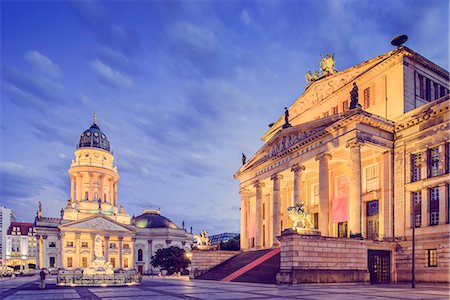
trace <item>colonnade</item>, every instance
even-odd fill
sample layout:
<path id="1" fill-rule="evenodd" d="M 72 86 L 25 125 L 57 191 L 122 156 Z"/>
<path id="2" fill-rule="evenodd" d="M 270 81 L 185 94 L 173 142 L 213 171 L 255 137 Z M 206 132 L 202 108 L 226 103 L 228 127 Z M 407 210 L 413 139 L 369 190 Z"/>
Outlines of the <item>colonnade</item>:
<path id="1" fill-rule="evenodd" d="M 362 227 L 361 221 L 362 193 L 361 158 L 361 147 L 363 143 L 357 139 L 349 141 L 345 147 L 350 149 L 349 200 L 349 210 L 348 231 L 351 236 L 360 236 Z M 240 190 L 241 198 L 241 249 L 247 249 L 252 248 L 248 234 L 250 205 L 250 197 L 255 194 L 256 216 L 256 233 L 254 242 L 254 246 L 257 250 L 263 247 L 262 207 L 263 197 L 263 190 L 266 185 L 267 178 L 254 180 L 253 185 L 246 186 Z M 279 247 L 280 243 L 277 238 L 281 233 L 281 208 L 280 189 L 283 179 L 283 173 L 292 172 L 293 178 L 293 204 L 301 202 L 302 188 L 302 174 L 306 169 L 304 164 L 298 163 L 290 166 L 290 169 L 285 170 L 270 175 L 270 179 L 273 183 L 273 189 L 271 193 L 271 201 L 273 215 L 269 216 L 270 224 L 273 234 L 273 247 Z M 332 155 L 327 152 L 316 155 L 315 159 L 318 163 L 319 183 L 318 224 L 318 228 L 322 236 L 330 236 L 331 232 L 330 211 L 331 204 L 330 195 L 330 177 L 329 164 L 332 159 Z"/>
<path id="2" fill-rule="evenodd" d="M 118 181 L 112 177 L 107 175 L 94 173 L 95 172 L 76 172 L 71 177 L 71 199 L 78 202 L 79 201 L 86 200 L 85 194 L 88 193 L 87 200 L 96 200 L 100 199 L 104 202 L 108 202 L 112 205 L 116 206 L 117 198 L 117 189 Z M 95 191 L 94 186 L 95 181 L 99 181 L 99 189 Z M 89 182 L 89 187 L 87 190 L 83 188 L 83 183 Z M 95 199 L 95 192 L 99 193 Z M 104 198 L 106 193 L 106 199 Z"/>

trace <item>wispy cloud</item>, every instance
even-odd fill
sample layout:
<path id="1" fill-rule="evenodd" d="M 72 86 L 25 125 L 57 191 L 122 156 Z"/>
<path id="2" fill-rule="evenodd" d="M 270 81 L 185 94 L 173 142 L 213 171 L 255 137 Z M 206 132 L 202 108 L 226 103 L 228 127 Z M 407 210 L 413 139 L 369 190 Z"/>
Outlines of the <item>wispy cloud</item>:
<path id="1" fill-rule="evenodd" d="M 61 73 L 60 67 L 55 63 L 48 57 L 44 55 L 37 51 L 33 50 L 34 51 L 27 51 L 25 54 L 25 58 L 37 71 L 49 76 L 54 77 L 59 77 Z"/>
<path id="2" fill-rule="evenodd" d="M 132 78 L 129 77 L 117 70 L 109 66 L 98 60 L 91 61 L 91 67 L 97 77 L 101 82 L 105 84 L 113 87 L 124 88 L 132 88 L 136 85 Z"/>

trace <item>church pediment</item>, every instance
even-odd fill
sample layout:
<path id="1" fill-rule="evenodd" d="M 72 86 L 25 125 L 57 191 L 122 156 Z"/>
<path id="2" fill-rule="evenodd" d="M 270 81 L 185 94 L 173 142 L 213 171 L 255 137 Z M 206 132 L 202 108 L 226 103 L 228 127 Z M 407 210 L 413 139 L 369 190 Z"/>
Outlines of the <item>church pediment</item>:
<path id="1" fill-rule="evenodd" d="M 97 231 L 117 231 L 128 232 L 130 233 L 134 230 L 125 224 L 121 224 L 115 221 L 103 216 L 95 216 L 84 219 L 75 221 L 59 226 L 61 230 L 68 229 L 81 229 Z"/>

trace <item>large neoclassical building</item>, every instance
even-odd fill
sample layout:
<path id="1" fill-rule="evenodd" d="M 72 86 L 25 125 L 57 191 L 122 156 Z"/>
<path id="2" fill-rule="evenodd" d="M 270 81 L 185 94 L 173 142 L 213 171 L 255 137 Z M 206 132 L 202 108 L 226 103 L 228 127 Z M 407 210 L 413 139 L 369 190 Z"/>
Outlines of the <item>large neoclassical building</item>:
<path id="1" fill-rule="evenodd" d="M 309 84 L 284 115 L 274 123 L 262 137 L 264 144 L 235 174 L 240 183 L 241 205 L 241 249 L 248 250 L 276 247 L 280 244 L 279 238 L 284 230 L 293 226 L 286 209 L 298 202 L 304 202 L 316 229 L 325 237 L 350 238 L 396 243 L 395 251 L 389 254 L 392 262 L 390 270 L 394 270 L 398 281 L 410 278 L 412 225 L 416 223 L 416 277 L 420 280 L 449 281 L 450 255 L 449 194 L 450 170 L 449 72 L 408 48 L 403 46 L 340 72 L 330 69 L 318 76 L 308 73 Z M 282 260 L 281 270 L 286 265 Z"/>
<path id="2" fill-rule="evenodd" d="M 94 122 L 91 127 L 81 134 L 78 146 L 68 172 L 70 177 L 70 197 L 65 208 L 61 209 L 61 214 L 59 218 L 43 217 L 43 209 L 40 202 L 35 221 L 35 233 L 37 241 L 37 264 L 39 268 L 57 269 L 62 268 L 66 269 L 87 268 L 94 259 L 94 238 L 98 233 L 102 239 L 103 253 L 107 261 L 111 263 L 116 270 L 136 269 L 142 274 L 149 274 L 155 271 L 150 264 L 151 258 L 158 249 L 172 246 L 176 246 L 190 251 L 192 243 L 192 234 L 186 232 L 185 228 L 178 228 L 175 223 L 160 214 L 159 210 L 143 210 L 142 214 L 136 217 L 130 217 L 122 205 L 118 205 L 118 188 L 119 176 L 117 168 L 114 164 L 114 157 L 108 139 L 98 126 L 94 114 Z"/>

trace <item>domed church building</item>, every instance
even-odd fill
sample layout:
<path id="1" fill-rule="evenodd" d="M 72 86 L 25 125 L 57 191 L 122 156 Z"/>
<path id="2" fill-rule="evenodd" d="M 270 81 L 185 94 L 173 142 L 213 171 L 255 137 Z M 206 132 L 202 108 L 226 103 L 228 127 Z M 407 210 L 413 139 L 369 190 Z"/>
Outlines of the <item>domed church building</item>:
<path id="1" fill-rule="evenodd" d="M 151 258 L 158 249 L 171 246 L 176 246 L 190 251 L 192 243 L 192 234 L 186 232 L 185 228 L 178 228 L 176 224 L 167 218 L 161 215 L 159 210 L 143 210 L 143 214 L 133 218 L 125 210 L 123 205 L 119 204 L 117 191 L 118 187 L 119 176 L 117 168 L 114 164 L 114 156 L 108 139 L 98 126 L 94 115 L 94 123 L 80 135 L 80 139 L 68 172 L 70 177 L 70 196 L 66 206 L 61 211 L 60 217 L 44 217 L 41 202 L 39 205 L 35 222 L 37 245 L 37 267 L 51 270 L 61 268 L 68 269 L 87 268 L 94 259 L 94 239 L 97 234 L 101 236 L 104 257 L 112 264 L 116 271 L 120 270 L 135 269 L 142 274 L 150 274 L 158 271 L 152 269 L 150 262 Z"/>

